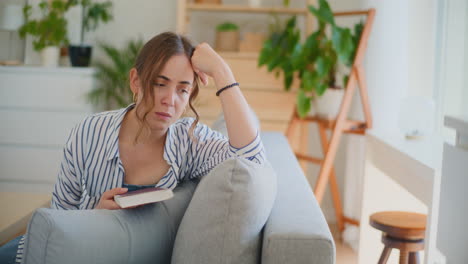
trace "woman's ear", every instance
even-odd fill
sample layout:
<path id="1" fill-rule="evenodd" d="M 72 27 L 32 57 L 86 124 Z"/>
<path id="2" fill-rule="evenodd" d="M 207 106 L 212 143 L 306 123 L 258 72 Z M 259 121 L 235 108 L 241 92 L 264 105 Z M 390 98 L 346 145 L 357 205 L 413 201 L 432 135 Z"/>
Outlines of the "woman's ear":
<path id="1" fill-rule="evenodd" d="M 131 90 L 134 94 L 138 94 L 141 90 L 141 82 L 137 72 L 136 68 L 132 68 L 130 71 L 130 77 L 129 75 L 130 85 Z"/>

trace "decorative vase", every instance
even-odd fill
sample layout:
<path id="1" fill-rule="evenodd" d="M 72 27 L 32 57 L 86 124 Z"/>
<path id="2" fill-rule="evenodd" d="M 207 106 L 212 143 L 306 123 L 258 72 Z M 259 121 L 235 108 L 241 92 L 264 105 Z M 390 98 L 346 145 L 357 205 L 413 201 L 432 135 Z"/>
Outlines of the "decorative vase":
<path id="1" fill-rule="evenodd" d="M 59 47 L 55 46 L 48 46 L 41 50 L 41 60 L 42 66 L 49 67 L 56 67 L 58 66 L 60 50 Z"/>
<path id="2" fill-rule="evenodd" d="M 340 109 L 344 94 L 345 89 L 328 88 L 323 95 L 314 100 L 315 109 L 315 113 L 318 117 L 331 120 L 336 118 Z"/>
<path id="3" fill-rule="evenodd" d="M 92 47 L 88 45 L 70 45 L 69 48 L 69 54 L 71 65 L 74 67 L 88 67 L 90 63 L 92 52 Z"/>
<path id="4" fill-rule="evenodd" d="M 239 47 L 239 31 L 217 31 L 216 35 L 215 48 L 218 51 L 238 51 Z"/>

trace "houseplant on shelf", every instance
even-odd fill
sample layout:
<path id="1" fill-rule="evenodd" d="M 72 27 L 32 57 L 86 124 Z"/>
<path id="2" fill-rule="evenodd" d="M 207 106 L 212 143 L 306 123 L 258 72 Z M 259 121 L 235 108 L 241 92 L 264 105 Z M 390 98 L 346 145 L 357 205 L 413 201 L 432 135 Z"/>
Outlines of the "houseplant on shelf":
<path id="1" fill-rule="evenodd" d="M 94 63 L 97 71 L 95 76 L 97 80 L 96 88 L 91 91 L 87 96 L 90 102 L 99 108 L 104 108 L 103 110 L 113 109 L 117 107 L 124 107 L 129 105 L 132 101 L 132 94 L 129 87 L 128 73 L 134 64 L 139 51 L 143 46 L 143 40 L 130 40 L 124 48 L 120 49 L 108 44 L 100 44 L 99 46 L 104 52 L 107 58 L 103 61 L 98 61 Z"/>
<path id="2" fill-rule="evenodd" d="M 41 18 L 33 19 L 31 17 L 33 10 L 33 6 L 28 4 L 25 5 L 23 9 L 23 13 L 26 22 L 20 27 L 19 32 L 20 36 L 23 38 L 30 34 L 33 38 L 33 46 L 34 50 L 41 53 L 42 66 L 57 66 L 59 57 L 59 46 L 68 44 L 67 29 L 67 21 L 63 16 L 72 5 L 71 1 L 53 0 L 48 2 L 43 1 L 38 4 L 38 6 L 41 12 Z"/>
<path id="3" fill-rule="evenodd" d="M 355 25 L 354 30 L 336 25 L 332 12 L 326 0 L 319 0 L 319 7 L 309 6 L 309 11 L 317 18 L 318 29 L 307 37 L 304 43 L 300 43 L 300 32 L 296 25 L 296 16 L 291 17 L 287 22 L 283 31 L 273 32 L 265 42 L 259 57 L 259 66 L 266 65 L 269 71 L 282 72 L 284 79 L 284 86 L 286 90 L 290 89 L 294 78 L 298 78 L 300 82 L 297 98 L 297 109 L 299 116 L 304 117 L 311 111 L 311 101 L 315 101 L 326 93 L 326 97 L 337 90 L 342 92 L 348 79 L 346 74 L 339 83 L 337 75 L 338 70 L 344 66 L 349 70 L 352 64 L 363 27 L 362 22 Z M 325 117 L 330 119 L 334 118 L 339 107 L 340 99 L 335 99 L 334 113 L 320 113 Z M 329 101 L 324 104 L 330 106 Z"/>
<path id="4" fill-rule="evenodd" d="M 72 66 L 77 67 L 85 67 L 89 66 L 92 53 L 92 46 L 85 44 L 85 33 L 88 32 L 93 31 L 96 29 L 100 22 L 106 23 L 113 19 L 111 12 L 112 4 L 110 1 L 95 3 L 90 0 L 68 0 L 75 5 L 80 5 L 82 10 L 81 11 L 81 20 L 80 45 L 70 45 L 69 48 L 70 59 Z"/>
<path id="5" fill-rule="evenodd" d="M 218 51 L 238 51 L 239 47 L 239 28 L 236 24 L 229 22 L 225 22 L 221 24 L 219 24 L 216 28 L 216 34 L 215 49 Z"/>

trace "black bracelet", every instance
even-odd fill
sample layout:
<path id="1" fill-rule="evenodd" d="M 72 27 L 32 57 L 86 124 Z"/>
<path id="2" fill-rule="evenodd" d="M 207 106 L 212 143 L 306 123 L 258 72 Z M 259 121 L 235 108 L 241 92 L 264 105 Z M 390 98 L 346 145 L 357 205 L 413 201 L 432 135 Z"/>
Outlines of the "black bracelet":
<path id="1" fill-rule="evenodd" d="M 237 82 L 233 83 L 224 87 L 220 89 L 216 92 L 216 96 L 220 96 L 218 95 L 223 91 L 227 89 L 235 86 L 239 86 L 239 84 L 240 83 Z"/>

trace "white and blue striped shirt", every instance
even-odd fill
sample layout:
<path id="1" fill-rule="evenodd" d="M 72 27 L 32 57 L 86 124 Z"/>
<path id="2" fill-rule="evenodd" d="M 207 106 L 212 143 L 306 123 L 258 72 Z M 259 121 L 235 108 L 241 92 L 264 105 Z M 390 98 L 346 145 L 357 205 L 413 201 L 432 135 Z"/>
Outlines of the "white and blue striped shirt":
<path id="1" fill-rule="evenodd" d="M 53 193 L 51 208 L 58 209 L 93 209 L 97 204 L 105 191 L 122 186 L 124 182 L 125 172 L 120 158 L 118 145 L 120 128 L 125 114 L 135 106 L 131 104 L 129 107 L 118 110 L 100 113 L 89 116 L 73 128 L 65 145 L 60 169 Z M 262 163 L 266 159 L 264 149 L 259 134 L 251 143 L 241 148 L 236 148 L 229 144 L 228 139 L 220 133 L 211 129 L 207 126 L 199 123 L 194 130 L 194 141 L 189 135 L 189 130 L 194 120 L 193 118 L 182 118 L 168 128 L 163 157 L 170 166 L 168 171 L 155 186 L 158 187 L 174 189 L 178 183 L 186 179 L 192 179 L 206 175 L 214 167 L 230 157 L 238 156 L 251 160 L 257 163 Z M 17 262 L 21 261 L 24 241 L 22 238 L 18 250 Z"/>

